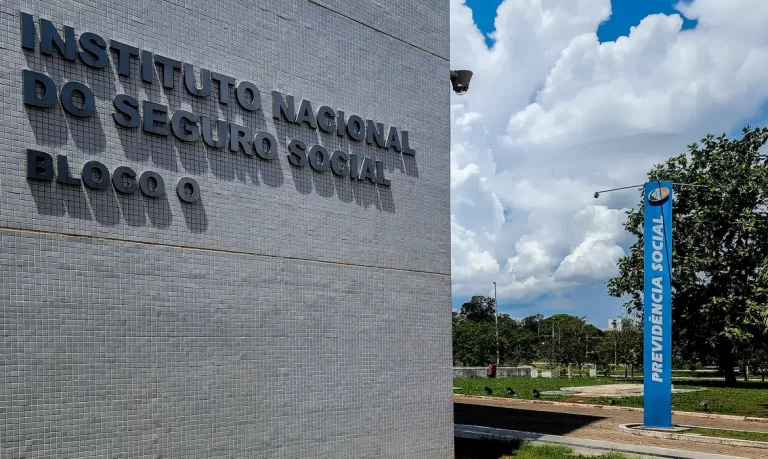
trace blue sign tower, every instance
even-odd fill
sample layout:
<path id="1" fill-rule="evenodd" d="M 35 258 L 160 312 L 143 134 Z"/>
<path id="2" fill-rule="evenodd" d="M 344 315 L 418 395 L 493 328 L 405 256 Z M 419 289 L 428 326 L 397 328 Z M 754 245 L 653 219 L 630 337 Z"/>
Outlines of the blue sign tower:
<path id="1" fill-rule="evenodd" d="M 661 428 L 672 428 L 671 403 L 671 343 L 672 313 L 671 308 L 672 230 L 672 182 L 667 181 L 647 182 L 644 187 L 644 357 L 644 427 Z"/>

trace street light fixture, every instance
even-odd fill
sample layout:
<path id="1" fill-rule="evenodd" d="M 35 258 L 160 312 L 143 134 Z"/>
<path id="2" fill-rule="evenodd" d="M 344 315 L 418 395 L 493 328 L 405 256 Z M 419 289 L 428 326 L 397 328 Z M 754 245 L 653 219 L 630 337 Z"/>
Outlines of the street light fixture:
<path id="1" fill-rule="evenodd" d="M 601 193 L 603 193 L 622 190 L 634 188 L 641 188 L 645 185 L 639 184 L 641 185 L 635 185 L 617 188 L 605 190 L 597 191 L 594 194 L 594 199 L 598 199 Z M 692 187 L 707 188 L 711 188 L 707 185 L 692 184 L 680 183 L 673 183 L 673 186 L 682 187 Z"/>
<path id="2" fill-rule="evenodd" d="M 594 198 L 597 199 L 599 198 L 601 192 L 602 193 L 609 192 L 627 189 L 634 188 L 639 188 L 643 187 L 642 183 L 641 185 L 635 185 L 617 188 L 607 190 L 603 190 L 595 192 L 594 194 Z"/>

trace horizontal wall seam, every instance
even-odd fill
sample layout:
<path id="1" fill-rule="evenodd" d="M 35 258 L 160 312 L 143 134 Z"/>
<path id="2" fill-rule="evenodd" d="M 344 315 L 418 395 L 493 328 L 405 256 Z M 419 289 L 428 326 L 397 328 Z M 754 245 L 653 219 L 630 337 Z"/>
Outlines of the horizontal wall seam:
<path id="1" fill-rule="evenodd" d="M 16 228 L 0 226 L 0 232 L 4 232 L 25 233 L 73 239 L 79 239 L 103 242 L 115 242 L 128 244 L 148 246 L 181 250 L 187 250 L 221 254 L 296 261 L 344 267 L 362 268 L 388 271 L 450 277 L 450 273 L 444 273 L 421 270 L 395 268 L 370 265 L 309 259 L 296 257 L 263 254 L 231 250 L 227 250 L 172 244 L 159 243 L 127 239 L 98 236 L 93 236 L 59 232 L 30 229 Z"/>
<path id="2" fill-rule="evenodd" d="M 414 48 L 446 61 L 450 61 L 450 59 L 403 39 L 388 33 L 383 30 L 373 26 L 339 11 L 334 9 L 318 0 L 306 0 L 309 2 L 341 16 L 365 27 L 373 30 L 389 37 Z"/>

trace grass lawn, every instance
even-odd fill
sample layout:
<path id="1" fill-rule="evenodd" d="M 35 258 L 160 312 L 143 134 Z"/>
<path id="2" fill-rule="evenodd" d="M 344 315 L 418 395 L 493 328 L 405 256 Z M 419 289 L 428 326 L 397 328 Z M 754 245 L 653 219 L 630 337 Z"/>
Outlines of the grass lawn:
<path id="1" fill-rule="evenodd" d="M 587 456 L 574 453 L 572 448 L 566 446 L 516 441 L 480 440 L 472 440 L 455 438 L 456 459 L 588 459 L 634 459 L 634 457 L 615 453 L 606 453 L 599 455 L 591 455 Z"/>
<path id="2" fill-rule="evenodd" d="M 599 455 L 593 455 L 587 456 L 579 454 L 578 455 L 573 452 L 572 448 L 560 445 L 534 444 L 523 443 L 519 451 L 515 454 L 511 456 L 504 456 L 505 459 L 509 458 L 526 459 L 570 459 L 579 458 L 602 459 L 629 459 L 629 456 L 616 453 L 606 453 Z"/>
<path id="3" fill-rule="evenodd" d="M 768 433 L 740 431 L 734 431 L 700 428 L 696 428 L 685 432 L 685 434 L 689 434 L 706 436 L 723 438 L 755 441 L 768 442 Z"/>
<path id="4" fill-rule="evenodd" d="M 507 387 L 511 387 L 516 392 L 516 398 L 533 399 L 533 388 L 543 391 L 557 390 L 566 387 L 613 384 L 624 382 L 611 378 L 603 378 L 575 377 L 571 379 L 565 378 L 544 378 L 514 377 L 512 378 L 484 378 L 454 379 L 454 387 L 462 388 L 454 392 L 458 394 L 475 395 L 487 395 L 484 389 L 486 385 L 493 390 L 493 396 L 506 396 Z M 550 396 L 542 396 L 543 399 L 558 400 L 568 397 Z"/>
<path id="5" fill-rule="evenodd" d="M 768 385 L 756 382 L 746 383 L 741 382 L 734 388 L 728 388 L 719 383 L 702 381 L 695 385 L 675 384 L 675 388 L 690 388 L 705 387 L 704 391 L 672 395 L 673 410 L 684 411 L 700 411 L 700 402 L 706 399 L 710 411 L 714 413 L 760 417 L 768 417 Z M 621 383 L 625 381 L 608 378 L 560 378 L 554 379 L 518 377 L 520 378 L 492 378 L 454 379 L 454 387 L 461 388 L 453 393 L 471 395 L 487 395 L 484 388 L 487 384 L 493 391 L 492 396 L 506 397 L 506 387 L 512 387 L 518 399 L 533 399 L 532 389 L 536 388 L 540 391 L 556 390 L 566 387 Z M 611 403 L 609 398 L 595 398 L 541 395 L 541 400 L 547 400 L 606 405 Z M 643 407 L 643 397 L 627 397 L 616 400 L 620 406 Z"/>

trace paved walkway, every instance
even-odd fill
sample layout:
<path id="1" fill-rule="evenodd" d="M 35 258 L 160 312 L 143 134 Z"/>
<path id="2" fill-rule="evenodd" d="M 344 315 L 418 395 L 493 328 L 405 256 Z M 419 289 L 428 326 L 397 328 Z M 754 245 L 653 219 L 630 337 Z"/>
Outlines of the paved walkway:
<path id="1" fill-rule="evenodd" d="M 455 429 L 456 444 L 461 447 L 460 439 L 489 439 L 493 440 L 504 439 L 512 440 L 517 439 L 553 444 L 565 445 L 572 448 L 575 453 L 592 456 L 614 451 L 633 458 L 654 459 L 746 459 L 740 456 L 735 456 L 676 449 L 661 448 L 652 446 L 628 444 L 535 433 L 485 427 L 456 424 Z M 494 455 L 487 455 L 488 458 L 499 457 Z M 479 444 L 476 448 L 480 448 Z"/>
<path id="2" fill-rule="evenodd" d="M 604 441 L 704 452 L 758 459 L 764 459 L 768 454 L 768 450 L 723 445 L 699 443 L 639 436 L 619 431 L 619 424 L 642 423 L 642 412 L 613 410 L 588 407 L 569 407 L 526 403 L 510 399 L 494 398 L 484 399 L 454 395 L 454 423 L 474 425 Z M 673 424 L 691 425 L 724 429 L 735 429 L 768 432 L 768 423 L 737 421 L 674 415 Z"/>

